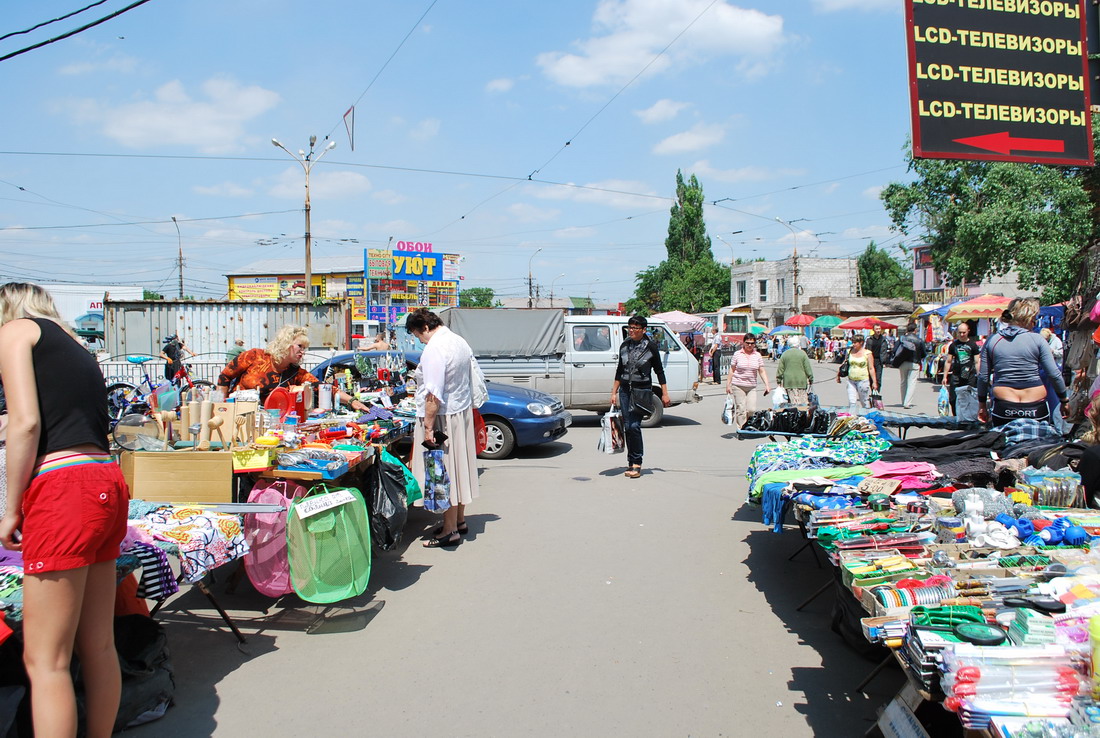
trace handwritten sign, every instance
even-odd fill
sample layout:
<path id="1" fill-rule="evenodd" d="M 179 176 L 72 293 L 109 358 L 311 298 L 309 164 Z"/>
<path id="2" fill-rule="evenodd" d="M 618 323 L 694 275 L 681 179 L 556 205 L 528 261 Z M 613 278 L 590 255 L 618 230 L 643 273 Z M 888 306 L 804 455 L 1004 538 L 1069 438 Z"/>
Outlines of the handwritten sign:
<path id="1" fill-rule="evenodd" d="M 858 491 L 865 494 L 892 494 L 900 488 L 901 484 L 900 480 L 871 478 L 869 477 L 861 481 L 857 487 Z"/>
<path id="2" fill-rule="evenodd" d="M 356 497 L 349 490 L 338 490 L 333 492 L 306 498 L 293 507 L 299 518 L 304 519 L 347 503 L 356 501 Z"/>

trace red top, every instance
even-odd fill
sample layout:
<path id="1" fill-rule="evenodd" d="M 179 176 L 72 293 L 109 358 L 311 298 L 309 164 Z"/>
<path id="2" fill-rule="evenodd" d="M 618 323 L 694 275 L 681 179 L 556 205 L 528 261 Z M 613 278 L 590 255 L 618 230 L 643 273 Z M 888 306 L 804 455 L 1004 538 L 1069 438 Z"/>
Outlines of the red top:
<path id="1" fill-rule="evenodd" d="M 265 400 L 268 394 L 275 388 L 308 383 L 317 383 L 321 380 L 293 363 L 280 373 L 275 367 L 273 357 L 264 349 L 256 348 L 243 352 L 228 363 L 219 376 L 217 385 L 229 388 L 236 379 L 236 389 L 259 389 L 261 401 Z"/>

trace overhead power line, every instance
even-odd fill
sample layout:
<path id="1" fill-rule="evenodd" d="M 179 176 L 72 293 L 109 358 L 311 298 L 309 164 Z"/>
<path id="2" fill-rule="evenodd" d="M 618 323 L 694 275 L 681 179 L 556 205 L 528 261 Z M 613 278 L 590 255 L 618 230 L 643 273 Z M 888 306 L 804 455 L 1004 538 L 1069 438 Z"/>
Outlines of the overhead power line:
<path id="1" fill-rule="evenodd" d="M 53 19 L 39 23 L 27 29 L 11 32 L 0 36 L 0 41 L 18 35 L 26 34 L 52 23 L 67 19 L 92 8 L 107 2 L 107 0 L 99 0 L 79 9 Z"/>
<path id="2" fill-rule="evenodd" d="M 151 0 L 137 0 L 137 1 L 107 16 L 63 34 L 32 45 L 0 57 L 1 62 L 22 54 L 45 46 L 72 36 L 99 25 L 118 16 L 150 1 Z"/>

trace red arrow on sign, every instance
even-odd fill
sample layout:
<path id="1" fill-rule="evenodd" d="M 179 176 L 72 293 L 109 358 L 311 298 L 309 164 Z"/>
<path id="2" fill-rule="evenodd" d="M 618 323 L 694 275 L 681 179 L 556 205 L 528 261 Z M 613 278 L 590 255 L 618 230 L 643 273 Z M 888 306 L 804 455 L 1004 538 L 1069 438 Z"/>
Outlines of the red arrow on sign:
<path id="1" fill-rule="evenodd" d="M 1063 152 L 1065 144 L 1063 140 L 1012 137 L 1008 132 L 1000 132 L 953 140 L 958 143 L 1007 155 L 1014 151 Z"/>

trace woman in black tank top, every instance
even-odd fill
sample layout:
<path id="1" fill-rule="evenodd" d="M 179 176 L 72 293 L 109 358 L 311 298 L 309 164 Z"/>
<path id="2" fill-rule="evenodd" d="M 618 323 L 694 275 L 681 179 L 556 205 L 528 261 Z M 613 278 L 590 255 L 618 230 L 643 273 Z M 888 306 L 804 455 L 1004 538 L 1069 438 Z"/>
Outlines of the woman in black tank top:
<path id="1" fill-rule="evenodd" d="M 108 451 L 105 383 L 95 360 L 63 324 L 48 293 L 36 285 L 11 283 L 0 286 L 0 374 L 3 378 L 9 414 L 7 433 L 7 507 L 0 521 L 0 546 L 22 553 L 24 568 L 24 658 L 32 688 L 32 714 L 36 735 L 76 735 L 77 715 L 69 664 L 74 650 L 79 654 L 86 687 L 86 735 L 107 738 L 112 732 L 120 698 L 120 675 L 113 634 L 116 559 L 125 533 L 128 493 L 120 472 Z"/>

